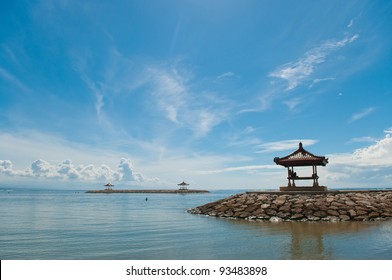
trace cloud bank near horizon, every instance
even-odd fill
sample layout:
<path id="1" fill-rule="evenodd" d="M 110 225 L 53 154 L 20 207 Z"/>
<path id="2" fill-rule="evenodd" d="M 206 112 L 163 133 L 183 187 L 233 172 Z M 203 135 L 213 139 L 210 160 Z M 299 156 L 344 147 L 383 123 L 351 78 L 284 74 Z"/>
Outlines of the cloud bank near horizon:
<path id="1" fill-rule="evenodd" d="M 239 173 L 245 174 L 249 180 L 268 174 L 268 181 L 271 185 L 267 185 L 263 187 L 270 187 L 280 181 L 284 182 L 285 171 L 273 164 L 250 165 L 245 159 L 244 164 L 237 164 L 242 161 L 233 162 L 227 167 L 230 158 L 216 158 L 211 157 L 203 159 L 177 158 L 168 165 L 163 166 L 159 164 L 155 166 L 147 168 L 148 173 L 158 175 L 158 177 L 150 178 L 137 171 L 129 158 L 122 158 L 115 169 L 108 165 L 86 164 L 77 165 L 68 159 L 56 163 L 40 159 L 33 161 L 27 169 L 15 169 L 12 160 L 0 160 L 0 178 L 12 178 L 16 180 L 41 180 L 49 182 L 56 180 L 63 182 L 108 182 L 144 185 L 153 184 L 155 187 L 176 179 L 170 176 L 178 170 L 182 170 L 182 175 L 197 184 L 206 184 L 206 181 L 223 182 L 226 177 Z M 325 155 L 330 159 L 326 168 L 320 169 L 320 174 L 323 182 L 329 187 L 359 187 L 374 186 L 374 182 L 379 182 L 376 186 L 389 186 L 391 181 L 392 165 L 392 129 L 384 130 L 384 137 L 365 146 L 346 153 L 333 153 Z M 286 141 L 265 143 L 261 148 L 268 149 L 273 153 L 279 150 L 295 149 L 294 145 L 298 144 L 297 140 L 284 140 Z M 305 139 L 307 146 L 316 143 L 317 140 Z M 254 188 L 254 184 L 245 186 Z"/>
<path id="2" fill-rule="evenodd" d="M 149 180 L 140 173 L 135 171 L 131 160 L 127 158 L 122 158 L 116 170 L 114 170 L 109 166 L 104 164 L 97 166 L 93 164 L 81 165 L 75 166 L 70 159 L 67 159 L 58 164 L 53 164 L 42 159 L 35 160 L 31 165 L 31 166 L 23 170 L 17 170 L 13 168 L 13 164 L 11 160 L 0 160 L 0 175 L 4 175 L 14 177 L 19 177 L 39 179 L 55 179 L 69 181 L 104 181 L 130 183 L 141 183 Z"/>
<path id="3" fill-rule="evenodd" d="M 392 171 L 392 138 L 390 134 L 391 131 L 385 131 L 386 133 L 385 137 L 365 147 L 357 149 L 350 153 L 332 154 L 328 155 L 330 162 L 328 170 L 326 173 L 326 179 L 332 182 L 337 182 L 347 184 L 354 184 L 358 186 L 371 187 L 391 187 Z"/>

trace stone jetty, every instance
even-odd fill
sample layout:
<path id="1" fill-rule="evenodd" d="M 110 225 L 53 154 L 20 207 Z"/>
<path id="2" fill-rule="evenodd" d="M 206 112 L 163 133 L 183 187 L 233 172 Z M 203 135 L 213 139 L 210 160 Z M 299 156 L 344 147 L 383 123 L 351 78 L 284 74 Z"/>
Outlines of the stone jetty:
<path id="1" fill-rule="evenodd" d="M 187 189 L 175 189 L 169 190 L 171 189 L 166 190 L 162 189 L 151 189 L 131 190 L 121 190 L 106 189 L 102 190 L 94 190 L 86 191 L 86 193 L 107 193 L 105 194 L 114 193 L 173 193 L 180 194 L 201 193 L 209 193 L 209 191 L 207 190 Z"/>
<path id="2" fill-rule="evenodd" d="M 352 221 L 372 221 L 385 220 L 392 217 L 392 191 L 329 191 L 325 192 L 249 192 L 235 195 L 197 207 L 188 210 L 189 213 L 206 215 L 215 217 L 232 218 L 251 220 L 280 221 L 324 221 L 329 222 Z"/>

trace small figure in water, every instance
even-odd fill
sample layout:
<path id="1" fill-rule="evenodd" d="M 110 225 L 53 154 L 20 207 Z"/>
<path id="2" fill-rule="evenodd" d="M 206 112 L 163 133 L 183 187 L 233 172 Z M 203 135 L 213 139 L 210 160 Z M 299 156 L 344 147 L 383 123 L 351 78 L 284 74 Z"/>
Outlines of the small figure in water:
<path id="1" fill-rule="evenodd" d="M 145 200 L 148 201 L 148 200 L 147 196 Z"/>

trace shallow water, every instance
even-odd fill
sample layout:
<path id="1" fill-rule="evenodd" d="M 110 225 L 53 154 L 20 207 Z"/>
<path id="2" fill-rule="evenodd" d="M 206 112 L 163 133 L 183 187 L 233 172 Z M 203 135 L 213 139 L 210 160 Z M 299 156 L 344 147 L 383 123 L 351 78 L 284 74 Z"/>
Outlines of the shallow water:
<path id="1" fill-rule="evenodd" d="M 22 189 L 0 189 L 0 259 L 7 259 L 178 259 L 392 259 L 392 221 L 363 223 L 349 222 L 345 223 L 265 222 L 254 222 L 216 218 L 189 214 L 186 209 L 204 204 L 242 191 L 216 191 L 206 194 L 87 194 L 83 191 Z"/>

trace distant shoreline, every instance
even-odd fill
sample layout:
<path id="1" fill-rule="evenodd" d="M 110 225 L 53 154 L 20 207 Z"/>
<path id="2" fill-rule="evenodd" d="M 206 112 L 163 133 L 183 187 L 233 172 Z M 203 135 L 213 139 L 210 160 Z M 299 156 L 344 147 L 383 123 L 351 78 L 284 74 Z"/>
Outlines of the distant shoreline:
<path id="1" fill-rule="evenodd" d="M 159 189 L 155 190 L 151 189 L 150 190 L 146 189 L 147 190 L 90 190 L 85 192 L 88 193 L 107 193 L 105 194 L 114 193 L 174 193 L 178 194 L 197 193 L 209 193 L 209 191 L 207 190 L 196 190 L 192 189 L 180 190 L 179 189 L 173 190 L 169 190 Z"/>

